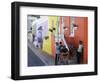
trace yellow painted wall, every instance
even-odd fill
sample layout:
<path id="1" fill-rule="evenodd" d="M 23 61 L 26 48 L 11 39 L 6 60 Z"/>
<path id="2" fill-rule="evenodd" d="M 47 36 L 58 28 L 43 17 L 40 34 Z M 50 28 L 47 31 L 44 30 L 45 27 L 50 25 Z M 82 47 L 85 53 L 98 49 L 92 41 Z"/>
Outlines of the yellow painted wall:
<path id="1" fill-rule="evenodd" d="M 53 50 L 55 50 L 54 47 L 54 40 L 52 42 L 52 37 L 54 39 L 54 37 L 50 35 L 54 35 L 49 31 L 48 32 L 49 39 L 45 40 L 44 38 L 43 43 L 43 51 L 47 52 L 48 54 L 53 55 Z M 51 29 L 52 29 L 52 25 L 54 25 L 55 29 L 57 27 L 57 23 L 58 17 L 56 16 L 48 16 L 48 30 Z M 52 24 L 53 22 L 51 21 L 54 21 L 54 24 Z"/>

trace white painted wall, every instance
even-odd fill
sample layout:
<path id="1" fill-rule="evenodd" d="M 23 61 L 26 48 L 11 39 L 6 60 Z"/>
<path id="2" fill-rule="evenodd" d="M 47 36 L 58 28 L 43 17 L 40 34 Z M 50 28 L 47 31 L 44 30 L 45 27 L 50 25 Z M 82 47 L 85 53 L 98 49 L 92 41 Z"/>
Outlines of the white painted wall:
<path id="1" fill-rule="evenodd" d="M 2 0 L 0 1 L 0 82 L 13 82 L 13 80 L 10 79 L 10 72 L 11 72 L 11 2 L 13 2 L 14 0 Z M 57 4 L 58 3 L 58 4 L 71 4 L 71 5 L 88 5 L 88 6 L 98 6 L 98 10 L 100 10 L 100 0 L 20 0 L 20 1 L 26 1 L 27 2 L 28 1 L 28 2 L 55 3 Z M 100 80 L 99 79 L 100 79 L 100 75 L 97 76 L 84 76 L 84 77 L 66 77 L 67 78 L 39 79 L 39 80 L 26 80 L 26 82 L 33 82 L 34 81 L 34 82 L 40 82 L 43 81 L 43 82 L 52 82 L 52 81 L 56 81 L 56 82 L 87 82 L 88 81 L 88 82 L 92 82 L 93 81 L 94 82 L 95 81 L 95 82 L 99 82 Z M 99 17 L 100 18 L 100 15 L 98 16 L 98 24 L 99 24 L 99 26 L 98 27 L 100 27 L 100 23 L 99 22 L 100 21 Z M 98 40 L 99 43 L 98 46 L 99 45 L 99 47 L 98 47 L 100 49 L 100 36 Z M 98 58 L 100 58 L 100 50 L 99 50 L 99 52 L 98 52 Z M 100 69 L 100 59 L 98 61 L 99 62 L 99 69 Z M 98 28 L 98 31 L 100 31 L 100 28 Z M 100 32 L 97 34 L 100 35 Z M 99 14 L 100 14 L 100 11 L 99 11 Z M 22 81 L 19 81 L 19 82 L 22 82 Z M 18 1 L 18 0 L 15 1 Z M 100 70 L 99 73 L 100 73 Z"/>

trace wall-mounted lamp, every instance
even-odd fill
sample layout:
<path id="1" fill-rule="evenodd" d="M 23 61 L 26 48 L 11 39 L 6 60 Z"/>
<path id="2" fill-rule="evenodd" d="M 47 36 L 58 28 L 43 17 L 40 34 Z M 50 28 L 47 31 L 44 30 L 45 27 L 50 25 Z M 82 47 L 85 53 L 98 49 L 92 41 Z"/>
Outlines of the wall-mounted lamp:
<path id="1" fill-rule="evenodd" d="M 54 26 L 53 28 L 54 32 L 56 29 Z"/>
<path id="2" fill-rule="evenodd" d="M 74 24 L 73 23 L 74 30 L 77 30 L 78 29 L 78 25 Z"/>
<path id="3" fill-rule="evenodd" d="M 64 30 L 68 30 L 68 27 L 66 26 L 64 26 Z"/>
<path id="4" fill-rule="evenodd" d="M 49 36 L 45 36 L 45 38 L 44 36 L 45 40 L 49 39 Z"/>
<path id="5" fill-rule="evenodd" d="M 48 30 L 51 32 L 53 32 L 57 29 L 54 27 L 51 29 Z"/>
<path id="6" fill-rule="evenodd" d="M 53 30 L 51 29 L 48 30 L 51 32 L 53 32 Z"/>

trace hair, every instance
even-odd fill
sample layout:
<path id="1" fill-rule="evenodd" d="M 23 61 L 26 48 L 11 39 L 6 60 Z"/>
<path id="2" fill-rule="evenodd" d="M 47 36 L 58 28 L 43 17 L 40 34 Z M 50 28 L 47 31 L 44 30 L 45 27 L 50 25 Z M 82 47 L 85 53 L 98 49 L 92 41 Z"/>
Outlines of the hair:
<path id="1" fill-rule="evenodd" d="M 58 45 L 58 42 L 56 42 L 56 45 Z"/>
<path id="2" fill-rule="evenodd" d="M 83 43 L 80 39 L 79 43 L 82 44 Z"/>
<path id="3" fill-rule="evenodd" d="M 64 47 L 59 51 L 64 53 L 68 52 L 68 48 L 67 50 L 66 46 L 62 46 Z"/>
<path id="4" fill-rule="evenodd" d="M 62 42 L 59 43 L 62 44 Z"/>
<path id="5" fill-rule="evenodd" d="M 65 47 L 63 51 L 63 52 L 67 53 L 65 52 L 68 52 L 68 49 Z"/>

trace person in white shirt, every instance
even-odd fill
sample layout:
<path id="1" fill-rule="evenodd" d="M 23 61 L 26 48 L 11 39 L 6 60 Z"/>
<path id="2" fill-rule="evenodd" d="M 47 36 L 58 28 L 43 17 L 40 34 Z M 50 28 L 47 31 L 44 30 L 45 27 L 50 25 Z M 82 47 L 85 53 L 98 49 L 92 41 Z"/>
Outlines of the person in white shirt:
<path id="1" fill-rule="evenodd" d="M 79 43 L 77 51 L 77 63 L 80 64 L 81 60 L 81 56 L 83 52 L 83 42 L 81 41 L 79 41 Z"/>

